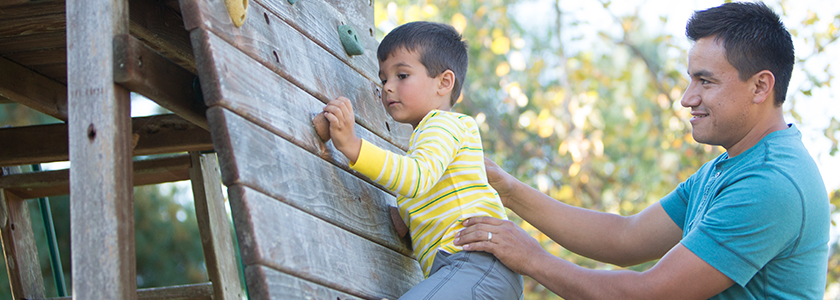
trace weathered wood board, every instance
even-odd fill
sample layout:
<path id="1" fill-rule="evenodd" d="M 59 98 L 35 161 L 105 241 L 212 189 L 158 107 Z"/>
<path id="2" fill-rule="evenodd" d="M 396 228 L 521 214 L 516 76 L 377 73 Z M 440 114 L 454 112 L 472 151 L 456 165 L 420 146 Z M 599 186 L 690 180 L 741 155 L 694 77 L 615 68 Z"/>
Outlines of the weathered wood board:
<path id="1" fill-rule="evenodd" d="M 338 96 L 346 96 L 353 102 L 359 136 L 389 151 L 404 153 L 411 131 L 411 126 L 394 122 L 381 106 L 376 51 L 378 44 L 373 38 L 373 10 L 371 1 L 308 0 L 304 1 L 255 0 L 249 2 L 245 23 L 240 28 L 233 25 L 222 0 L 181 0 L 181 10 L 186 28 L 190 33 L 204 100 L 208 107 L 207 119 L 230 201 L 250 295 L 258 299 L 395 299 L 422 280 L 422 273 L 409 245 L 399 237 L 391 222 L 390 208 L 397 204 L 392 194 L 349 168 L 347 159 L 329 142 L 325 143 L 318 138 L 312 125 L 312 118 L 321 111 L 326 102 Z M 345 53 L 338 36 L 338 25 L 351 24 L 359 31 L 365 55 L 350 56 Z"/>

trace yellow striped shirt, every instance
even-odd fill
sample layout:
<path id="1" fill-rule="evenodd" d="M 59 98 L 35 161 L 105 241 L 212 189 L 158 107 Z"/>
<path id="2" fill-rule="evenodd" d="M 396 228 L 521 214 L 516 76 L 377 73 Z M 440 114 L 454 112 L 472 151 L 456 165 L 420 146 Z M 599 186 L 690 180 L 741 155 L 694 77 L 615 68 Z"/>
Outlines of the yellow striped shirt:
<path id="1" fill-rule="evenodd" d="M 462 229 L 462 221 L 473 216 L 490 216 L 502 219 L 508 219 L 497 193 L 488 183 L 483 162 L 483 151 L 479 131 L 474 119 L 464 114 L 435 110 L 426 115 L 411 135 L 408 154 L 404 156 L 382 149 L 364 140 L 357 161 L 350 167 L 399 195 L 397 201 L 401 217 L 409 227 L 415 256 L 419 261 L 427 278 L 438 248 L 451 253 L 462 251 L 461 247 L 454 246 L 454 233 Z"/>

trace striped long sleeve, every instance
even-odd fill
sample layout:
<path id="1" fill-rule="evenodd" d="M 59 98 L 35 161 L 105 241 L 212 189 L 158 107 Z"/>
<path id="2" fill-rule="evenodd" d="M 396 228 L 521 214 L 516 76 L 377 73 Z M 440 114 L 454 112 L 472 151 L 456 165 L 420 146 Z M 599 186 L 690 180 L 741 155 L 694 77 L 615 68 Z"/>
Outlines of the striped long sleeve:
<path id="1" fill-rule="evenodd" d="M 483 151 L 477 125 L 471 117 L 455 113 L 440 111 L 431 111 L 418 125 L 411 138 L 408 155 L 401 155 L 384 150 L 364 140 L 358 159 L 352 168 L 399 195 L 397 199 L 401 216 L 409 227 L 416 256 L 427 276 L 437 250 L 453 253 L 462 250 L 453 244 L 454 233 L 462 228 L 461 223 L 464 219 L 475 216 L 490 216 L 506 219 L 505 213 L 497 194 L 487 182 L 483 161 Z"/>

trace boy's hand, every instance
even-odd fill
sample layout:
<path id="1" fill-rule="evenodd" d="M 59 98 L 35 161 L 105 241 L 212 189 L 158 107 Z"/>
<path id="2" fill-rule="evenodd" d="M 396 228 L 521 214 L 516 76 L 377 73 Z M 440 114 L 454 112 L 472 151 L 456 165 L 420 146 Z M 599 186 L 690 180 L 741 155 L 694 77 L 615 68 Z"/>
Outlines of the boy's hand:
<path id="1" fill-rule="evenodd" d="M 349 99 L 342 97 L 338 97 L 330 102 L 324 108 L 324 114 L 329 123 L 329 130 L 331 138 L 336 148 L 340 151 L 349 159 L 351 163 L 355 163 L 358 158 L 362 142 L 355 134 L 355 119 L 352 104 Z"/>

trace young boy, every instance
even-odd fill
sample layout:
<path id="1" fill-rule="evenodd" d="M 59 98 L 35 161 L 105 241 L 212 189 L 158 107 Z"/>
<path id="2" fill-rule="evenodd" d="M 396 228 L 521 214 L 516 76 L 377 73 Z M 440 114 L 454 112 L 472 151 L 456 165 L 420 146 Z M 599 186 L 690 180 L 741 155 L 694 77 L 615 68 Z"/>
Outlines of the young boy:
<path id="1" fill-rule="evenodd" d="M 335 147 L 350 160 L 350 167 L 396 193 L 400 215 L 409 228 L 415 254 L 427 278 L 399 299 L 522 299 L 522 277 L 506 267 L 491 254 L 484 252 L 467 252 L 453 245 L 454 234 L 463 228 L 462 221 L 475 216 L 491 216 L 506 220 L 506 214 L 498 195 L 487 182 L 483 161 L 483 152 L 477 124 L 471 117 L 449 111 L 458 98 L 466 75 L 468 60 L 466 45 L 459 33 L 449 25 L 426 22 L 415 22 L 405 24 L 395 29 L 384 38 L 377 52 L 380 65 L 379 75 L 383 85 L 382 102 L 389 114 L 398 122 L 411 124 L 414 128 L 407 156 L 391 153 L 357 137 L 354 131 L 355 120 L 351 102 L 342 96 L 332 101 L 323 109 L 329 124 L 329 131 Z"/>

